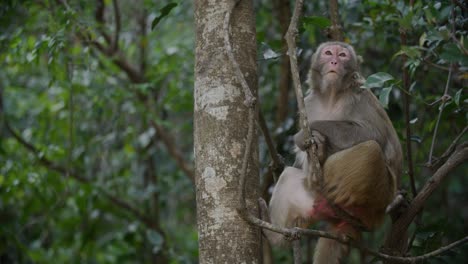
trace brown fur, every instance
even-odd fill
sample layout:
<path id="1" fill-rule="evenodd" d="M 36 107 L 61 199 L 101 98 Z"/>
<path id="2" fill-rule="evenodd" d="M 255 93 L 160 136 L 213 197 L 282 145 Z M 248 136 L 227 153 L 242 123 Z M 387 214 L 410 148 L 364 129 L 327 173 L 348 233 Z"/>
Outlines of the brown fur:
<path id="1" fill-rule="evenodd" d="M 348 223 L 336 219 L 328 203 L 322 203 L 321 195 L 363 222 L 371 230 L 381 224 L 385 214 L 385 208 L 393 199 L 396 189 L 396 179 L 401 175 L 402 153 L 397 135 L 385 111 L 371 91 L 358 88 L 362 82 L 359 71 L 359 64 L 353 48 L 347 44 L 339 42 L 329 42 L 321 45 L 313 56 L 309 80 L 311 87 L 310 93 L 305 99 L 306 112 L 312 134 L 319 148 L 324 175 L 324 187 L 322 193 L 317 194 L 303 186 L 298 187 L 298 180 L 310 177 L 305 150 L 304 131 L 299 131 L 294 138 L 297 147 L 296 166 L 303 170 L 297 171 L 286 169 L 281 176 L 274 190 L 270 205 L 272 221 L 283 226 L 290 226 L 297 218 L 315 218 L 306 220 L 324 220 L 329 221 L 331 232 L 348 235 L 358 240 L 361 234 Z M 348 250 L 346 246 L 331 240 L 320 238 L 315 251 L 314 263 L 323 264 L 339 263 L 346 257 Z"/>
<path id="2" fill-rule="evenodd" d="M 384 156 L 380 147 L 375 141 L 370 140 L 359 144 L 351 148 L 336 153 L 329 157 L 326 161 L 323 169 L 324 173 L 324 195 L 333 202 L 343 207 L 354 207 L 365 208 L 358 217 L 371 229 L 377 226 L 382 221 L 386 206 L 390 203 L 393 196 L 394 185 L 390 175 L 387 170 Z"/>

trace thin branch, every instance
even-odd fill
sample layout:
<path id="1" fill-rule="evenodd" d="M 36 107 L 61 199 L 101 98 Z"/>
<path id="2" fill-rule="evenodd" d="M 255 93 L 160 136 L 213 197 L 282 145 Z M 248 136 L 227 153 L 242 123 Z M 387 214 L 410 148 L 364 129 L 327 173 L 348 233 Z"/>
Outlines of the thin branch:
<path id="1" fill-rule="evenodd" d="M 440 107 L 437 120 L 436 119 L 436 124 L 434 129 L 430 150 L 429 155 L 427 163 L 430 164 L 432 163 L 433 152 L 434 150 L 436 138 L 442 114 L 443 111 L 447 102 L 450 97 L 448 94 L 448 89 L 450 85 L 451 78 L 453 66 L 453 64 L 451 64 L 445 88 L 444 93 L 442 97 L 442 104 Z"/>
<path id="2" fill-rule="evenodd" d="M 104 0 L 98 0 L 96 4 L 95 19 L 98 23 L 98 29 L 99 31 L 106 41 L 107 44 L 112 44 L 112 38 L 106 33 L 104 29 L 106 21 L 105 20 L 105 4 Z M 64 6 L 68 9 L 66 10 L 72 11 L 72 9 L 67 5 Z M 62 2 L 61 0 L 59 1 Z"/>
<path id="3" fill-rule="evenodd" d="M 285 121 L 287 117 L 288 111 L 289 92 L 291 88 L 291 68 L 289 64 L 289 58 L 286 56 L 284 56 L 287 49 L 287 44 L 285 39 L 283 39 L 281 45 L 281 51 L 280 55 L 275 57 L 280 59 L 280 76 L 278 86 L 279 84 L 279 93 L 276 99 L 277 103 L 276 118 L 275 127 L 279 126 Z M 287 32 L 291 15 L 290 0 L 275 0 L 275 7 L 276 15 L 278 19 L 281 35 L 283 35 Z"/>
<path id="4" fill-rule="evenodd" d="M 112 44 L 112 49 L 114 52 L 118 50 L 119 46 L 118 48 L 119 37 L 121 29 L 121 18 L 119 6 L 117 0 L 113 0 L 114 14 L 115 21 L 115 25 L 114 38 Z"/>
<path id="5" fill-rule="evenodd" d="M 24 147 L 35 155 L 39 162 L 44 166 L 50 169 L 58 172 L 64 175 L 68 175 L 74 178 L 78 181 L 82 183 L 88 183 L 91 181 L 84 177 L 80 176 L 66 168 L 54 163 L 46 157 L 42 151 L 41 151 L 35 146 L 22 137 L 18 132 L 16 132 L 10 124 L 5 115 L 4 116 L 4 121 L 5 127 L 10 134 Z"/>
<path id="6" fill-rule="evenodd" d="M 273 162 L 273 170 L 275 177 L 276 175 L 275 181 L 275 183 L 279 175 L 284 168 L 284 166 L 285 166 L 283 157 L 278 153 L 276 149 L 272 138 L 269 132 L 265 119 L 261 110 L 259 110 L 259 115 L 258 122 L 261 129 L 263 133 L 265 140 L 266 143 L 270 153 L 271 158 Z"/>
<path id="7" fill-rule="evenodd" d="M 396 233 L 400 233 L 405 231 L 419 212 L 420 212 L 424 205 L 426 201 L 435 190 L 448 175 L 451 171 L 467 160 L 468 160 L 468 143 L 466 142 L 461 144 L 457 149 L 448 159 L 434 174 L 426 183 L 415 198 L 414 198 L 406 212 L 398 218 L 394 225 Z"/>
<path id="8" fill-rule="evenodd" d="M 256 99 L 253 95 L 247 83 L 246 79 L 245 79 L 238 63 L 234 57 L 234 53 L 230 41 L 230 22 L 232 14 L 234 9 L 241 0 L 231 2 L 231 6 L 226 13 L 223 25 L 224 33 L 224 43 L 227 53 L 229 60 L 232 65 L 244 92 L 245 100 L 244 104 L 248 107 L 252 107 L 256 103 Z"/>
<path id="9" fill-rule="evenodd" d="M 288 46 L 288 53 L 290 60 L 291 71 L 298 107 L 300 119 L 300 126 L 305 133 L 305 138 L 310 139 L 311 133 L 308 123 L 305 109 L 304 98 L 298 68 L 296 50 L 297 50 L 296 43 L 296 38 L 298 34 L 297 26 L 299 18 L 302 14 L 303 0 L 297 0 L 288 30 L 285 36 Z M 307 188 L 311 190 L 316 189 L 320 186 L 322 186 L 323 178 L 321 167 L 317 155 L 317 144 L 310 144 L 311 146 L 307 148 L 309 172 L 312 175 L 308 175 L 307 180 Z"/>
<path id="10" fill-rule="evenodd" d="M 317 230 L 298 228 L 297 227 L 289 228 L 279 227 L 256 217 L 247 212 L 244 216 L 246 220 L 259 227 L 278 233 L 283 234 L 287 240 L 297 240 L 303 235 L 313 237 L 322 237 L 335 240 L 341 243 L 358 249 L 381 260 L 394 261 L 401 263 L 416 263 L 444 253 L 452 249 L 468 242 L 468 236 L 463 237 L 463 238 L 448 245 L 419 256 L 409 257 L 402 257 L 385 254 L 371 249 L 365 246 L 360 242 L 356 241 L 345 235 L 338 235 L 329 232 Z M 261 207 L 266 205 L 262 198 L 259 202 Z M 264 216 L 269 213 L 263 212 Z"/>
<path id="11" fill-rule="evenodd" d="M 332 40 L 339 41 L 343 41 L 344 37 L 343 36 L 342 28 L 340 23 L 338 7 L 338 1 L 336 0 L 330 0 L 329 3 L 329 12 L 331 23 L 330 31 L 332 39 Z"/>
<path id="12" fill-rule="evenodd" d="M 465 126 L 465 127 L 460 133 L 453 141 L 449 147 L 447 149 L 442 155 L 440 158 L 439 158 L 434 162 L 427 165 L 432 169 L 436 168 L 435 169 L 439 168 L 442 163 L 452 154 L 456 147 L 459 141 L 468 130 L 468 126 Z"/>
<path id="13" fill-rule="evenodd" d="M 64 176 L 68 176 L 74 179 L 83 184 L 87 184 L 92 183 L 88 178 L 83 177 L 79 175 L 73 171 L 56 164 L 52 161 L 45 157 L 45 155 L 40 152 L 38 148 L 31 143 L 26 140 L 17 133 L 11 126 L 5 117 L 4 123 L 7 130 L 21 145 L 34 154 L 42 165 L 50 170 L 58 172 Z M 143 223 L 149 227 L 155 229 L 150 218 L 148 218 L 138 210 L 127 202 L 115 196 L 110 194 L 102 188 L 100 188 L 100 193 L 104 195 L 108 200 L 119 207 L 124 209 L 128 211 L 132 214 Z"/>
<path id="14" fill-rule="evenodd" d="M 440 70 L 447 71 L 451 70 L 449 69 L 451 68 L 447 67 L 433 63 L 434 62 L 430 61 L 430 56 L 428 56 L 424 58 L 420 60 L 420 61 L 429 66 L 431 66 Z"/>
<path id="15" fill-rule="evenodd" d="M 151 121 L 151 123 L 160 139 L 161 139 L 170 155 L 174 158 L 175 161 L 185 174 L 186 174 L 193 182 L 195 178 L 193 168 L 187 163 L 185 161 L 182 154 L 176 146 L 173 139 L 165 129 L 160 125 L 154 121 Z"/>
<path id="16" fill-rule="evenodd" d="M 146 53 L 148 44 L 147 37 L 147 12 L 144 8 L 141 12 L 139 19 L 140 35 L 139 43 L 140 49 L 139 57 L 140 63 L 140 72 L 144 73 L 145 71 L 146 73 L 147 59 Z"/>
<path id="17" fill-rule="evenodd" d="M 417 196 L 417 192 L 415 182 L 413 164 L 412 154 L 411 137 L 410 110 L 410 96 L 406 93 L 404 93 L 404 106 L 406 138 L 405 142 L 406 144 L 406 153 L 408 168 L 408 173 L 410 180 L 410 184 L 413 197 Z M 407 60 L 407 56 L 403 55 L 402 59 L 403 81 L 403 89 L 409 92 L 410 86 L 410 79 L 409 75 L 408 70 L 405 66 Z M 402 28 L 400 31 L 401 46 L 407 46 L 407 32 Z M 397 188 L 401 187 L 400 186 L 401 180 L 399 177 L 397 180 Z"/>
<path id="18" fill-rule="evenodd" d="M 114 204 L 121 208 L 122 208 L 128 211 L 132 214 L 143 223 L 147 226 L 152 229 L 156 227 L 152 224 L 152 220 L 148 217 L 147 217 L 137 209 L 129 204 L 129 203 L 107 192 L 103 189 L 101 187 L 101 191 L 104 196 L 110 201 Z"/>
<path id="19" fill-rule="evenodd" d="M 237 5 L 240 1 L 234 1 L 226 12 L 223 26 L 224 32 L 224 45 L 230 62 L 241 85 L 244 92 L 245 99 L 244 103 L 248 108 L 248 128 L 246 146 L 244 153 L 240 175 L 241 175 L 238 189 L 239 206 L 238 210 L 241 216 L 248 214 L 245 199 L 245 180 L 247 172 L 250 153 L 254 138 L 254 128 L 256 116 L 255 113 L 257 100 L 256 99 L 247 83 L 238 63 L 235 58 L 230 41 L 230 25 L 232 13 Z"/>
<path id="20" fill-rule="evenodd" d="M 466 12 L 467 10 L 468 12 L 468 8 L 461 2 L 457 0 L 452 0 L 453 3 L 462 9 L 462 11 Z"/>

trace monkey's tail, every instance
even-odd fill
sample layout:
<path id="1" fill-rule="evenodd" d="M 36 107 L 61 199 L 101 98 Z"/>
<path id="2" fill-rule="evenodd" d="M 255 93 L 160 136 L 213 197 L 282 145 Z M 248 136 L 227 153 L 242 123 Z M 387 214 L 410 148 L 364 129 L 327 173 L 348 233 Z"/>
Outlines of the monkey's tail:
<path id="1" fill-rule="evenodd" d="M 314 257 L 314 264 L 336 264 L 345 263 L 344 260 L 349 254 L 349 247 L 335 240 L 324 238 L 320 238 L 317 243 L 315 250 Z M 345 234 L 356 240 L 360 239 L 360 233 L 351 228 L 346 230 L 341 228 L 332 230 L 331 231 L 336 234 Z"/>

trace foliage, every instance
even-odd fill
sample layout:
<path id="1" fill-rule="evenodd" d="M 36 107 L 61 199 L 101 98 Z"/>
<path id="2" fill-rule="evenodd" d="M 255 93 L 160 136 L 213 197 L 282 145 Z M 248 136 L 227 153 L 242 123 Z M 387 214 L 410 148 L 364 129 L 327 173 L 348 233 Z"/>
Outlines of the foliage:
<path id="1" fill-rule="evenodd" d="M 192 112 L 194 37 L 192 21 L 192 5 L 190 1 L 119 1 L 121 24 L 118 44 L 119 52 L 104 52 L 92 43 L 97 42 L 112 47 L 117 27 L 112 1 L 20 1 L 8 0 L 0 5 L 0 129 L 0 263 L 149 263 L 165 255 L 170 263 L 197 263 L 196 215 L 193 182 L 181 169 L 152 122 L 167 129 L 187 162 L 192 161 Z M 452 1 L 416 1 L 411 8 L 406 1 L 370 0 L 340 0 L 340 15 L 346 38 L 363 57 L 362 72 L 368 77 L 365 87 L 373 90 L 385 105 L 404 145 L 406 139 L 403 94 L 408 93 L 411 99 L 410 113 L 416 185 L 419 189 L 432 173 L 424 164 L 428 162 L 438 114 L 442 111 L 433 151 L 438 158 L 467 124 L 467 66 L 466 13 Z M 271 1 L 256 1 L 259 78 L 261 107 L 281 154 L 292 164 L 292 135 L 295 130 L 295 98 L 290 89 L 287 119 L 275 121 L 280 75 L 280 61 L 286 54 L 277 14 L 281 10 Z M 463 166 L 454 172 L 425 207 L 420 224 L 410 228 L 416 234 L 411 254 L 420 254 L 457 239 L 468 230 L 466 220 L 468 216 L 467 167 Z M 327 39 L 325 29 L 329 24 L 326 1 L 306 1 L 299 46 L 301 76 L 305 82 L 312 49 Z M 452 255 L 440 257 L 450 263 L 463 263 L 468 257 L 465 246 Z M 120 55 L 143 74 L 133 80 L 119 63 Z M 401 79 L 404 55 L 411 81 L 407 91 Z M 270 161 L 267 148 L 262 144 L 260 152 L 264 173 Z M 34 145 L 36 153 L 16 139 L 4 121 L 24 140 Z M 282 262 L 291 261 L 289 252 L 275 251 L 275 258 Z M 382 230 L 367 239 L 380 245 L 384 234 Z M 407 32 L 407 45 L 401 45 L 400 31 Z M 402 185 L 409 191 L 409 178 L 405 172 Z M 122 201 L 147 217 L 147 221 L 128 208 Z M 440 100 L 446 86 L 449 101 Z M 45 159 L 65 169 L 61 171 L 46 163 Z M 101 17 L 99 3 L 105 6 Z M 354 252 L 353 261 L 360 258 Z"/>

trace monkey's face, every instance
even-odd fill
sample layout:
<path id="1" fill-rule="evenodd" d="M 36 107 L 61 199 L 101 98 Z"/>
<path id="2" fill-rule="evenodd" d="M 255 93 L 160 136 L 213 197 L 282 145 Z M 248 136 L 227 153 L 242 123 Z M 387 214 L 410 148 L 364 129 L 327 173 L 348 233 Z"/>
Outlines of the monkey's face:
<path id="1" fill-rule="evenodd" d="M 354 49 L 349 44 L 338 42 L 327 42 L 320 45 L 317 50 L 312 59 L 311 80 L 312 85 L 315 89 L 324 93 L 328 91 L 340 91 L 346 88 L 352 77 L 354 72 L 358 70 L 358 66 Z"/>
<path id="2" fill-rule="evenodd" d="M 341 80 L 347 72 L 347 67 L 350 63 L 351 57 L 350 51 L 346 48 L 339 45 L 329 45 L 322 48 L 319 55 L 319 63 L 321 66 L 321 74 L 324 79 L 328 81 L 334 81 Z"/>

